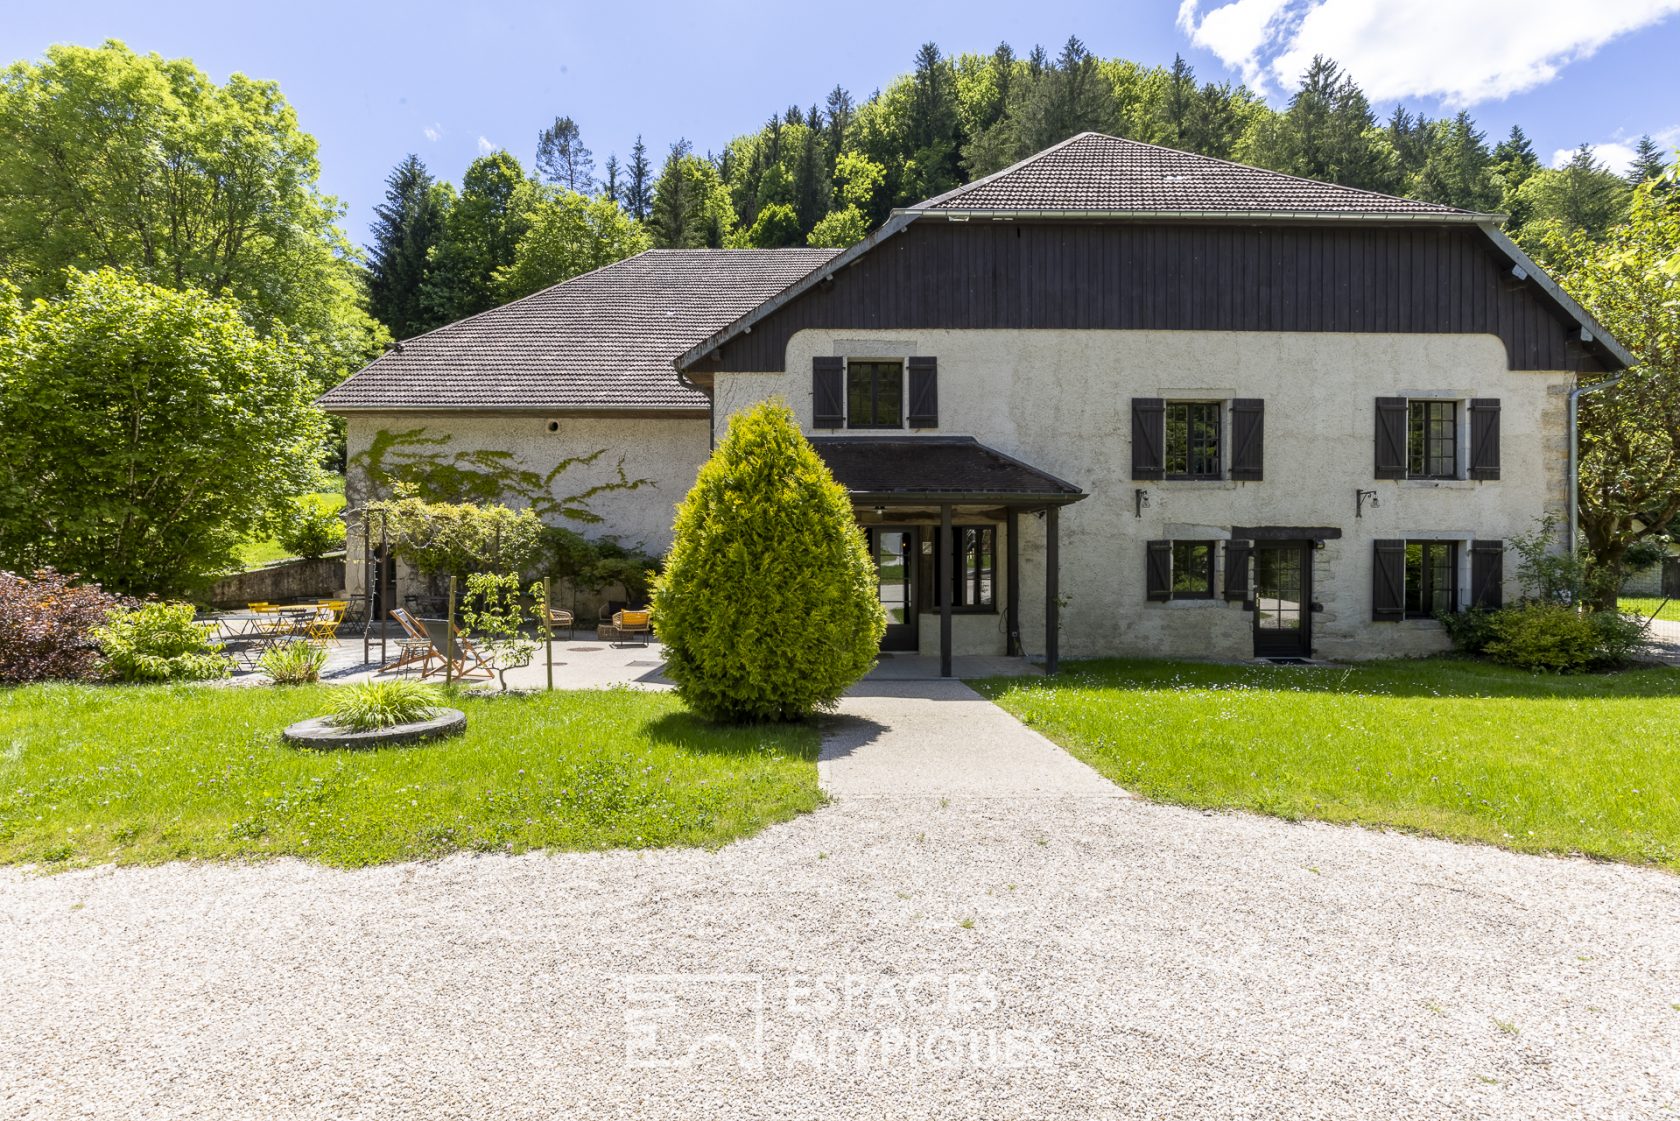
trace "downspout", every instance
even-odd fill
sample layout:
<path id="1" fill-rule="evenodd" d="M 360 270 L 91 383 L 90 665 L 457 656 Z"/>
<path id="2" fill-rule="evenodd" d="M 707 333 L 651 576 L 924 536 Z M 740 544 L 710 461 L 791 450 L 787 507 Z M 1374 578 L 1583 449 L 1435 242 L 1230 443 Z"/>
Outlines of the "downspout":
<path id="1" fill-rule="evenodd" d="M 679 369 L 676 373 L 676 378 L 679 384 L 684 388 L 703 393 L 708 399 L 708 429 L 709 451 L 715 451 L 716 446 L 715 433 L 715 399 L 712 392 L 708 390 L 703 390 L 690 379 L 685 372 Z"/>
<path id="2" fill-rule="evenodd" d="M 1578 415 L 1578 401 L 1581 396 L 1609 388 L 1620 382 L 1627 375 L 1625 371 L 1600 383 L 1572 388 L 1568 395 L 1568 472 L 1569 502 L 1567 514 L 1569 555 L 1573 559 L 1578 553 L 1579 485 Z"/>

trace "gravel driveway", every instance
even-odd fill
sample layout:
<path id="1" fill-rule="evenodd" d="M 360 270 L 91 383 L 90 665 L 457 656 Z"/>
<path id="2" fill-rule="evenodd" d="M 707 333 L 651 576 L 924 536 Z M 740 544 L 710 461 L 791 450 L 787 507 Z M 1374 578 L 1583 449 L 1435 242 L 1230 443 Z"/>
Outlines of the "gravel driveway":
<path id="1" fill-rule="evenodd" d="M 1680 878 L 1648 870 L 1528 856 L 1399 835 L 1052 792 L 1021 796 L 860 794 L 721 851 L 461 857 L 345 873 L 294 862 L 79 872 L 47 877 L 0 871 L 0 1117 L 527 1118 L 1306 1117 L 1650 1118 L 1680 1111 Z M 835 742 L 869 716 L 869 702 L 851 702 Z M 907 733 L 903 705 L 875 713 L 881 727 Z M 947 735 L 967 735 L 958 705 L 939 712 Z M 856 780 L 901 772 L 852 766 Z"/>

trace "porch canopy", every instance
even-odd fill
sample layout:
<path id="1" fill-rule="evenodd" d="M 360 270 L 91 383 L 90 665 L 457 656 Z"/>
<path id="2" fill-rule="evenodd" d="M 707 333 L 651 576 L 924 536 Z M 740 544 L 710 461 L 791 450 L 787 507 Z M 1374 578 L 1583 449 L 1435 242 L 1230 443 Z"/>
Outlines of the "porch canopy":
<path id="1" fill-rule="evenodd" d="M 968 437 L 866 436 L 812 436 L 811 443 L 856 505 L 895 511 L 925 510 L 938 515 L 944 540 L 950 540 L 953 509 L 959 507 L 981 510 L 1006 521 L 1007 585 L 1005 594 L 1010 653 L 1019 655 L 1019 512 L 1041 513 L 1045 522 L 1046 666 L 1052 674 L 1058 667 L 1059 509 L 1086 496 L 1078 487 Z M 952 595 L 940 596 L 940 652 L 942 676 L 952 676 Z M 940 588 L 950 588 L 952 581 L 952 550 L 937 549 Z"/>

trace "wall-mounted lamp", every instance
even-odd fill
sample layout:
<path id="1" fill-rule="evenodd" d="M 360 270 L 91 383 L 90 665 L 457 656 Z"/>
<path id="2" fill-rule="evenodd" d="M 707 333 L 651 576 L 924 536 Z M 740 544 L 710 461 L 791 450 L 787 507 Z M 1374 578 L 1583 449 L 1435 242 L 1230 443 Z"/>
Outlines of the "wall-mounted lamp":
<path id="1" fill-rule="evenodd" d="M 1356 517 L 1362 517 L 1363 511 L 1367 504 L 1374 510 L 1379 507 L 1378 494 L 1376 490 L 1370 490 L 1356 489 Z"/>
<path id="2" fill-rule="evenodd" d="M 1143 509 L 1150 507 L 1150 498 L 1148 490 L 1143 488 L 1135 488 L 1134 493 L 1135 513 L 1135 517 L 1141 518 Z"/>
<path id="3" fill-rule="evenodd" d="M 886 511 L 884 505 L 876 505 L 874 508 L 875 517 L 879 520 L 885 519 Z"/>

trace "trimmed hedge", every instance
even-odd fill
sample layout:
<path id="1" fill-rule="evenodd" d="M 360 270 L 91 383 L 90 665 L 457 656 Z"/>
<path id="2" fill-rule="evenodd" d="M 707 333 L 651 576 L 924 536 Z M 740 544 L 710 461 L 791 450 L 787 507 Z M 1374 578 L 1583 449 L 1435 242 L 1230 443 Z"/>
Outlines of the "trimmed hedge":
<path id="1" fill-rule="evenodd" d="M 873 667 L 886 620 L 878 599 L 876 571 L 847 496 L 800 431 L 791 411 L 780 401 L 770 401 L 738 415 L 677 512 L 674 542 L 665 571 L 656 581 L 653 601 L 655 630 L 666 649 L 668 672 L 684 701 L 699 714 L 720 722 L 793 721 L 833 707 L 845 689 Z"/>

